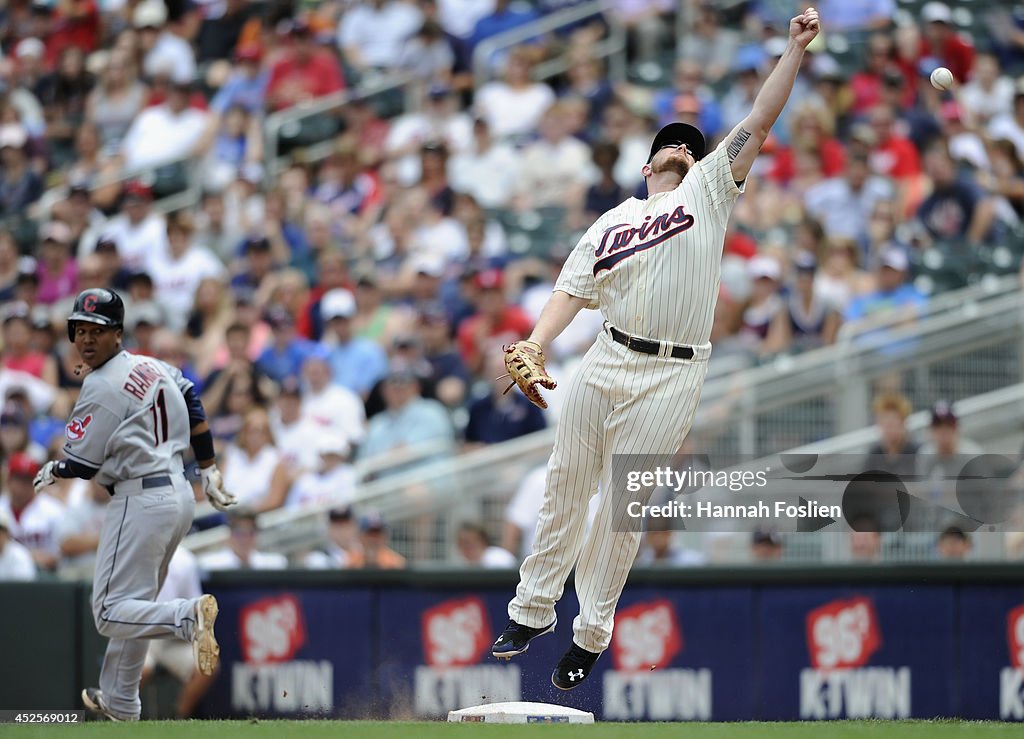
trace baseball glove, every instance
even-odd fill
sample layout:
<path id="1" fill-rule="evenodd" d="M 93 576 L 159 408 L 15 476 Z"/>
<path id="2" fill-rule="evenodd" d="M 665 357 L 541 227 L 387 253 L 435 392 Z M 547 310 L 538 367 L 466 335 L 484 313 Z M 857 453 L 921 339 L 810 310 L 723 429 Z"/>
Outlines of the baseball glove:
<path id="1" fill-rule="evenodd" d="M 549 406 L 540 393 L 539 388 L 555 389 L 557 384 L 547 373 L 544 366 L 545 358 L 542 348 L 538 343 L 530 341 L 520 341 L 504 347 L 507 374 L 497 379 L 511 378 L 512 382 L 503 394 L 507 394 L 517 384 L 525 396 L 533 403 L 544 410 Z"/>

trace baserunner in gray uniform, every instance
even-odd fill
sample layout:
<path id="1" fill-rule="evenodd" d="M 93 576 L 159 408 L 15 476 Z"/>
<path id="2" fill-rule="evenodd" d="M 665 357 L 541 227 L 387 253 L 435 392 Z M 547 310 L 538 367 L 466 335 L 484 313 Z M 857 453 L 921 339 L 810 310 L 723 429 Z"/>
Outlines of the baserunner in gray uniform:
<path id="1" fill-rule="evenodd" d="M 117 721 L 138 720 L 141 714 L 139 683 L 149 639 L 174 638 L 191 641 L 198 671 L 211 676 L 219 662 L 219 648 L 213 631 L 218 608 L 214 596 L 206 594 L 198 598 L 156 602 L 171 557 L 192 524 L 195 504 L 192 488 L 184 476 L 182 454 L 190 445 L 199 463 L 204 492 L 216 509 L 225 510 L 237 502 L 224 488 L 204 410 L 191 382 L 176 368 L 154 358 L 130 354 L 121 348 L 124 308 L 121 298 L 109 289 L 88 289 L 78 296 L 68 320 L 68 334 L 87 369 L 81 392 L 66 428 L 65 460 L 47 462 L 33 481 L 37 492 L 58 478 L 96 478 L 112 495 L 101 530 L 93 586 L 93 611 L 98 633 L 109 638 L 98 688 L 86 688 L 81 695 L 88 709 Z"/>

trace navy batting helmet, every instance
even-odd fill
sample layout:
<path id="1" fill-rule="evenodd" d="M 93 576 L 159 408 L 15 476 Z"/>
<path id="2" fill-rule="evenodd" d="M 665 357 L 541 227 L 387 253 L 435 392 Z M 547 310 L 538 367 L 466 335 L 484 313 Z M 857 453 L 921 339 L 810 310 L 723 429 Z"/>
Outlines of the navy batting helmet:
<path id="1" fill-rule="evenodd" d="M 67 327 L 69 340 L 74 342 L 74 324 L 79 321 L 93 323 L 116 328 L 122 328 L 124 319 L 124 304 L 120 296 L 112 290 L 104 289 L 87 289 L 79 294 L 76 299 L 71 314 L 68 318 Z"/>

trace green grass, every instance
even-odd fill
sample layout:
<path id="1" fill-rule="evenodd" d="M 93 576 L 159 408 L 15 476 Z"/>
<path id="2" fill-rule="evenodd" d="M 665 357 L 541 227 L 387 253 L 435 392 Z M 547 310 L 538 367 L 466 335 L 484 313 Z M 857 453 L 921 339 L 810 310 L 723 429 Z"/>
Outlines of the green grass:
<path id="1" fill-rule="evenodd" d="M 439 722 L 295 721 L 252 721 L 233 721 L 143 722 L 139 724 L 118 724 L 91 722 L 73 727 L 37 726 L 0 727 L 0 736 L 51 737 L 64 733 L 78 737 L 98 737 L 117 736 L 150 739 L 182 737 L 241 739 L 300 737 L 304 739 L 354 737 L 358 739 L 427 739 L 455 737 L 523 737 L 529 732 L 539 732 L 546 736 L 598 739 L 706 739 L 791 739 L 883 737 L 897 739 L 944 739 L 948 737 L 1019 737 L 1024 735 L 1024 724 L 960 721 L 856 721 L 777 723 L 759 722 L 727 723 L 599 723 L 594 725 L 570 726 L 451 724 Z"/>

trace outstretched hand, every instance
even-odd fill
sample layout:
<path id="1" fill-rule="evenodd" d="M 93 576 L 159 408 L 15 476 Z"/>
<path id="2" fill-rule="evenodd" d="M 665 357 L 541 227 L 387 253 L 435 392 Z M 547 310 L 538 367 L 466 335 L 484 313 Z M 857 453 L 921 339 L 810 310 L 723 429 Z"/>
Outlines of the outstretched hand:
<path id="1" fill-rule="evenodd" d="M 816 37 L 820 29 L 820 25 L 818 11 L 812 7 L 809 7 L 801 14 L 791 19 L 789 29 L 791 38 L 803 48 L 806 48 L 809 43 Z"/>

